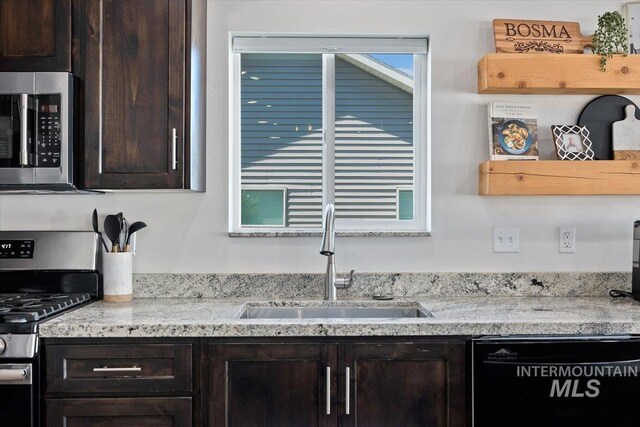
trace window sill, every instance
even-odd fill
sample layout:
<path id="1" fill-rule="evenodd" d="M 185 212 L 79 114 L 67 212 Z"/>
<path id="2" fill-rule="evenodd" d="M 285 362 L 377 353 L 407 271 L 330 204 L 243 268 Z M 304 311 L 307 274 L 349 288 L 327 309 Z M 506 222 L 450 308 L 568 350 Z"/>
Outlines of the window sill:
<path id="1" fill-rule="evenodd" d="M 244 231 L 242 232 L 229 232 L 229 236 L 234 238 L 238 237 L 242 238 L 251 237 L 249 238 L 258 237 L 322 237 L 322 231 L 313 232 L 307 231 L 262 231 L 258 232 Z M 336 237 L 431 237 L 431 232 L 415 231 L 382 231 L 360 232 L 356 231 L 352 232 L 344 232 L 336 231 Z"/>

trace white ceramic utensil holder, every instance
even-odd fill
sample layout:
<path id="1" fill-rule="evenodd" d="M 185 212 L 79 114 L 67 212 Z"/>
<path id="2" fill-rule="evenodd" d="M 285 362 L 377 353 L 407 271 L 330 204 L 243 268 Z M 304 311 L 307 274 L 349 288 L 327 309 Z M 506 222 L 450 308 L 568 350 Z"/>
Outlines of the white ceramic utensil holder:
<path id="1" fill-rule="evenodd" d="M 111 252 L 109 253 L 103 253 L 102 263 L 103 269 L 104 301 L 109 302 L 122 302 L 131 301 L 132 297 L 132 266 L 133 252 L 119 252 L 117 253 Z"/>

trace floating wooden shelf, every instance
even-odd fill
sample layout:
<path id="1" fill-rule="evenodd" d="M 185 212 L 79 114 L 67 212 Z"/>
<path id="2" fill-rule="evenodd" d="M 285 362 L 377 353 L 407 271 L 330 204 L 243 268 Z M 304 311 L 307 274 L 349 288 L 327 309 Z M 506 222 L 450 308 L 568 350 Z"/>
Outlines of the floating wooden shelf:
<path id="1" fill-rule="evenodd" d="M 484 94 L 640 94 L 640 55 L 616 56 L 609 59 L 606 72 L 600 71 L 600 56 L 591 54 L 514 54 L 500 53 L 485 55 L 478 63 L 478 92 Z"/>
<path id="2" fill-rule="evenodd" d="M 479 195 L 640 195 L 640 161 L 636 160 L 624 161 L 488 161 L 480 164 Z"/>

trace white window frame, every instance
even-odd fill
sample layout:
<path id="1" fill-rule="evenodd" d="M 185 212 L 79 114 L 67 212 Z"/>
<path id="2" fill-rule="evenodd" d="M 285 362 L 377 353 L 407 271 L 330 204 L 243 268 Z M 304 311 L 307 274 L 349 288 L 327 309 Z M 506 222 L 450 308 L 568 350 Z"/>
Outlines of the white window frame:
<path id="1" fill-rule="evenodd" d="M 325 191 L 329 188 L 334 189 L 335 175 L 335 53 L 414 53 L 413 131 L 414 149 L 413 187 L 414 195 L 414 219 L 402 221 L 395 219 L 336 219 L 336 230 L 346 232 L 404 232 L 429 233 L 431 229 L 431 78 L 431 45 L 429 36 L 348 36 L 336 35 L 326 36 L 295 34 L 273 34 L 233 33 L 229 34 L 229 145 L 229 232 L 234 234 L 264 232 L 318 233 L 321 227 L 312 228 L 249 226 L 241 226 L 241 53 L 315 53 L 323 55 L 323 175 L 323 207 L 328 203 L 335 203 L 335 191 Z"/>
<path id="2" fill-rule="evenodd" d="M 250 228 L 254 233 L 256 229 L 263 229 L 261 228 L 272 230 L 275 228 L 278 229 L 286 228 L 287 220 L 287 204 L 288 188 L 286 187 L 276 185 L 272 186 L 272 185 L 259 186 L 252 185 L 241 188 L 240 192 L 244 190 L 249 191 L 282 191 L 283 195 L 283 203 L 282 207 L 283 211 L 283 220 L 282 224 L 266 225 L 253 225 L 249 224 L 241 225 L 242 228 Z M 242 200 L 240 196 L 240 211 Z"/>

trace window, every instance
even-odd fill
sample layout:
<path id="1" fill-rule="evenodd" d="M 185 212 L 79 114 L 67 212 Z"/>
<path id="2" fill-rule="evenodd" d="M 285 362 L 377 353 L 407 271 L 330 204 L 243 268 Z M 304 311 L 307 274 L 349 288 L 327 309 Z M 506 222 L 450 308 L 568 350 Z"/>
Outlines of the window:
<path id="1" fill-rule="evenodd" d="M 271 227 L 275 226 L 284 227 L 285 197 L 286 190 L 282 189 L 268 190 L 270 189 L 242 189 L 241 196 L 241 222 L 242 226 L 267 226 Z"/>
<path id="2" fill-rule="evenodd" d="M 367 38 L 275 37 L 235 36 L 232 40 L 231 94 L 231 130 L 230 231 L 318 231 L 322 226 L 323 206 L 333 202 L 336 207 L 336 227 L 338 231 L 429 231 L 429 145 L 428 118 L 429 98 L 427 38 Z"/>
<path id="3" fill-rule="evenodd" d="M 404 221 L 409 220 L 413 220 L 414 216 L 413 209 L 414 209 L 413 200 L 413 190 L 409 189 L 398 189 L 397 198 L 397 215 L 398 219 Z"/>

